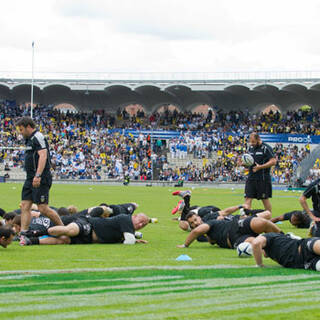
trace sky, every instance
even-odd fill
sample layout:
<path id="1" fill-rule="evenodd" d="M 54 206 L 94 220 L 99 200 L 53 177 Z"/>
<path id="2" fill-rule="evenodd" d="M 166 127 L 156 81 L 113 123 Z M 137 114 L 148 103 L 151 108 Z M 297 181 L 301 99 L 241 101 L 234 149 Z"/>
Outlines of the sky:
<path id="1" fill-rule="evenodd" d="M 320 1 L 272 0 L 265 1 L 249 0 L 111 0 L 27 0 L 6 0 L 0 2 L 1 17 L 0 22 L 0 76 L 6 72 L 31 72 L 32 60 L 32 41 L 34 41 L 34 66 L 35 74 L 49 72 L 129 72 L 233 72 L 303 70 L 320 71 L 320 54 L 319 27 Z"/>

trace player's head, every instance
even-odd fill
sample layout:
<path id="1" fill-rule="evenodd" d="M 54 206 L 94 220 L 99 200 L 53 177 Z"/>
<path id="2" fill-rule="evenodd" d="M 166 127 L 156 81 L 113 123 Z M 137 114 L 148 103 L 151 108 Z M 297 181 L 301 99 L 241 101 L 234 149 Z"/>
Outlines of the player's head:
<path id="1" fill-rule="evenodd" d="M 293 214 L 291 215 L 290 222 L 292 225 L 297 226 L 304 224 L 308 224 L 309 220 L 307 216 L 305 215 L 300 211 L 293 211 Z"/>
<path id="2" fill-rule="evenodd" d="M 57 211 L 57 212 L 60 217 L 63 216 L 67 216 L 71 214 L 68 209 L 64 207 L 60 207 Z"/>
<path id="3" fill-rule="evenodd" d="M 13 229 L 17 235 L 21 230 L 21 215 L 16 215 L 13 220 Z"/>
<path id="4" fill-rule="evenodd" d="M 32 134 L 36 127 L 36 125 L 32 118 L 28 117 L 22 117 L 17 121 L 16 126 L 18 129 L 19 133 L 23 135 L 24 138 L 28 138 Z"/>
<path id="5" fill-rule="evenodd" d="M 67 207 L 67 211 L 68 210 L 70 214 L 74 214 L 78 212 L 78 208 L 76 206 L 72 205 L 71 205 Z"/>
<path id="6" fill-rule="evenodd" d="M 251 146 L 255 147 L 261 144 L 261 139 L 258 133 L 254 132 L 252 132 L 249 137 L 249 142 Z"/>
<path id="7" fill-rule="evenodd" d="M 3 217 L 4 221 L 5 219 L 5 224 L 8 225 L 12 225 L 13 221 L 14 217 L 15 219 L 16 213 L 12 212 L 7 212 L 9 213 L 5 213 L 5 215 Z"/>
<path id="8" fill-rule="evenodd" d="M 197 227 L 203 223 L 201 217 L 195 213 L 191 212 L 187 214 L 186 219 L 189 224 L 191 229 L 193 229 Z"/>
<path id="9" fill-rule="evenodd" d="M 135 230 L 137 230 L 141 229 L 147 225 L 149 223 L 150 219 L 148 216 L 143 213 L 139 213 L 139 214 L 132 216 L 132 220 L 134 227 Z"/>
<path id="10" fill-rule="evenodd" d="M 14 230 L 10 227 L 0 227 L 0 245 L 4 248 L 6 248 L 12 241 L 15 234 Z"/>

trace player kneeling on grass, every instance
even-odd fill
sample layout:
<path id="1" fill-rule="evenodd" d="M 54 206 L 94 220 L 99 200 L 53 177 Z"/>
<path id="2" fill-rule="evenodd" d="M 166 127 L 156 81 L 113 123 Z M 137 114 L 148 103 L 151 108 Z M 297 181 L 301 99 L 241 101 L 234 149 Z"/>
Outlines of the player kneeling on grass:
<path id="1" fill-rule="evenodd" d="M 206 217 L 202 218 L 194 213 L 189 213 L 187 216 L 187 220 L 192 230 L 183 245 L 177 245 L 181 248 L 188 247 L 197 238 L 202 235 L 206 235 L 210 244 L 216 244 L 223 248 L 228 248 L 232 249 L 242 242 L 246 241 L 250 242 L 257 236 L 262 233 L 266 233 L 273 232 L 280 233 L 281 231 L 275 224 L 268 220 L 256 217 L 250 217 L 243 219 L 236 218 L 230 221 L 224 220 L 218 220 L 214 219 L 206 220 Z"/>
<path id="2" fill-rule="evenodd" d="M 273 233 L 270 233 L 261 235 L 254 239 L 252 243 L 253 254 L 257 267 L 264 267 L 262 256 L 264 250 L 265 255 L 286 268 L 296 268 L 320 271 L 320 238 L 293 239 L 288 235 Z"/>
<path id="3" fill-rule="evenodd" d="M 202 218 L 206 217 L 206 220 L 212 219 L 223 220 L 221 219 L 231 220 L 236 217 L 239 218 L 239 216 L 234 216 L 231 214 L 239 210 L 240 212 L 241 218 L 245 218 L 249 216 L 254 216 L 266 219 L 268 220 L 271 219 L 271 215 L 270 211 L 258 209 L 259 210 L 250 210 L 247 205 L 239 205 L 226 208 L 222 210 L 220 208 L 213 206 L 206 206 L 202 207 L 198 206 L 194 206 L 190 207 L 191 193 L 190 189 L 185 191 L 176 191 L 171 194 L 178 195 L 184 199 L 179 201 L 177 206 L 172 210 L 172 215 L 178 212 L 181 213 L 179 224 L 180 228 L 185 231 L 190 230 L 189 224 L 186 220 L 187 215 L 190 213 L 194 213 Z"/>
<path id="4" fill-rule="evenodd" d="M 116 243 L 133 244 L 137 242 L 144 243 L 148 242 L 144 240 L 137 240 L 135 237 L 135 231 L 139 230 L 146 226 L 152 220 L 143 213 L 138 214 L 133 216 L 122 214 L 107 219 L 98 217 L 83 216 L 78 218 L 73 222 L 65 226 L 58 226 L 50 228 L 47 230 L 46 234 L 53 237 L 44 238 L 32 237 L 30 238 L 24 237 L 25 241 L 24 245 L 47 244 L 79 244 L 102 243 Z M 44 234 L 38 234 L 39 236 Z"/>

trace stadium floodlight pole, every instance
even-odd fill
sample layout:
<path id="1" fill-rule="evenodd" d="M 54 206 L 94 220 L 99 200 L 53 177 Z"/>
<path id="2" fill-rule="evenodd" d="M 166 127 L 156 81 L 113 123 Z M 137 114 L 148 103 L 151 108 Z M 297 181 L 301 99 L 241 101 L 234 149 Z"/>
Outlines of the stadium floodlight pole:
<path id="1" fill-rule="evenodd" d="M 34 40 L 32 43 L 32 72 L 31 89 L 31 102 L 30 117 L 33 118 L 33 94 L 34 78 Z"/>

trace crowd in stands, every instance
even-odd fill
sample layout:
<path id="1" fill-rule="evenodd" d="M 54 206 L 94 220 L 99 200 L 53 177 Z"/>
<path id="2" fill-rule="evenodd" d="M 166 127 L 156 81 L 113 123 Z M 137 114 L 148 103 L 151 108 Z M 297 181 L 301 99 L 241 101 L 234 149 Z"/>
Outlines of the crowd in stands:
<path id="1" fill-rule="evenodd" d="M 123 110 L 114 115 L 99 111 L 91 113 L 64 113 L 53 109 L 52 105 L 46 106 L 42 105 L 34 108 L 34 118 L 40 129 L 46 136 L 52 149 L 51 156 L 55 179 L 122 179 L 126 177 L 135 180 L 150 180 L 156 172 L 159 180 L 174 181 L 181 179 L 188 181 L 244 181 L 245 173 L 238 163 L 239 158 L 246 148 L 247 136 L 251 131 L 278 133 L 302 133 L 316 135 L 320 135 L 320 114 L 309 111 L 289 112 L 281 116 L 278 112 L 274 113 L 249 116 L 248 112 L 235 111 L 226 113 L 219 111 L 214 114 L 211 110 L 206 116 L 200 114 L 184 113 L 166 110 L 162 113 L 157 113 L 147 116 L 141 110 L 134 116 Z M 30 114 L 30 110 L 24 105 L 17 106 L 13 101 L 0 102 L 0 138 L 1 146 L 9 149 L 0 149 L 0 163 L 10 175 L 11 167 L 23 167 L 23 150 L 16 149 L 17 146 L 24 146 L 24 142 L 15 129 L 15 120 L 21 116 Z M 279 161 L 273 169 L 273 180 L 279 183 L 290 183 L 294 169 L 310 151 L 308 146 L 299 149 L 296 145 L 285 146 L 278 144 L 273 147 Z M 181 132 L 179 137 L 166 141 L 155 139 L 141 133 L 135 137 L 131 134 L 124 136 L 121 130 L 112 133 L 108 130 L 116 128 L 123 129 L 151 129 L 175 130 Z M 169 164 L 172 159 L 184 159 L 184 164 L 176 167 Z M 194 164 L 196 159 L 201 162 L 201 166 Z M 320 172 L 319 168 L 315 168 L 315 173 Z M 237 132 L 236 136 L 231 133 Z"/>

